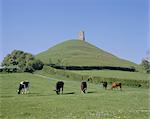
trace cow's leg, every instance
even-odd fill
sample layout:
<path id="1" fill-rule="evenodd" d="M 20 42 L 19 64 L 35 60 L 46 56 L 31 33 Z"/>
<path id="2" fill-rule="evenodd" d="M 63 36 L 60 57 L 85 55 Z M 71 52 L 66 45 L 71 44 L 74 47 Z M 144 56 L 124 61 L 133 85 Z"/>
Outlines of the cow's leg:
<path id="1" fill-rule="evenodd" d="M 22 84 L 22 94 L 26 93 L 25 92 L 25 86 L 26 85 Z"/>
<path id="2" fill-rule="evenodd" d="M 24 87 L 23 86 L 22 93 L 22 94 L 26 94 L 25 93 L 26 88 Z"/>
<path id="3" fill-rule="evenodd" d="M 22 93 L 21 92 L 20 88 L 18 91 L 18 94 Z"/>
<path id="4" fill-rule="evenodd" d="M 60 89 L 57 89 L 56 92 L 58 96 L 60 92 Z"/>
<path id="5" fill-rule="evenodd" d="M 56 91 L 55 89 L 57 96 L 59 93 L 59 92 L 57 88 L 56 87 Z"/>
<path id="6" fill-rule="evenodd" d="M 86 89 L 84 87 L 83 92 L 86 93 L 85 91 Z"/>
<path id="7" fill-rule="evenodd" d="M 60 87 L 58 90 L 58 91 L 60 95 Z"/>
<path id="8" fill-rule="evenodd" d="M 55 92 L 56 90 L 56 94 L 58 94 L 58 90 L 56 88 Z"/>
<path id="9" fill-rule="evenodd" d="M 21 92 L 22 86 L 21 84 L 19 85 L 18 94 L 22 93 Z"/>
<path id="10" fill-rule="evenodd" d="M 62 95 L 63 93 L 63 85 L 62 87 Z"/>
<path id="11" fill-rule="evenodd" d="M 56 89 L 56 94 L 59 95 L 58 89 L 57 91 Z"/>
<path id="12" fill-rule="evenodd" d="M 22 94 L 24 94 L 24 87 L 22 90 Z"/>
<path id="13" fill-rule="evenodd" d="M 120 83 L 120 90 L 122 90 L 122 87 Z"/>
<path id="14" fill-rule="evenodd" d="M 27 94 L 27 88 L 24 88 L 24 93 Z"/>

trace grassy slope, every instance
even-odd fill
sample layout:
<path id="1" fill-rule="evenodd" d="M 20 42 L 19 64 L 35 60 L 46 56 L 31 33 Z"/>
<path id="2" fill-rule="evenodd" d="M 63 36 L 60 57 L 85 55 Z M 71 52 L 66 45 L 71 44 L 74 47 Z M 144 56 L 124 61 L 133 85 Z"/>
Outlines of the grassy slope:
<path id="1" fill-rule="evenodd" d="M 40 59 L 45 63 L 49 63 L 49 59 L 51 58 L 51 60 L 53 63 L 57 63 L 57 59 L 60 59 L 64 62 L 61 64 L 66 65 L 83 66 L 121 66 L 128 67 L 133 66 L 137 67 L 137 65 L 129 61 L 125 60 L 119 58 L 92 45 L 87 42 L 85 42 L 78 40 L 70 40 L 59 44 L 49 49 L 48 50 L 37 55 L 36 57 Z"/>
<path id="2" fill-rule="evenodd" d="M 131 79 L 138 80 L 148 80 L 150 79 L 150 75 L 148 74 L 143 73 L 139 72 L 134 72 L 120 71 L 106 70 L 95 71 L 91 70 L 93 71 L 69 71 L 71 72 L 84 75 L 96 76 L 100 77 L 109 78 L 115 78 L 122 79 L 126 79 L 133 80 Z"/>
<path id="3" fill-rule="evenodd" d="M 106 81 L 111 84 L 113 82 L 120 82 L 125 86 L 138 87 L 139 83 L 140 85 L 141 83 L 142 87 L 149 87 L 150 85 L 150 75 L 148 74 L 137 72 L 132 72 L 118 71 L 108 70 L 104 70 L 96 71 L 98 70 L 82 71 L 77 71 L 61 70 L 55 69 L 48 66 L 44 66 L 43 70 L 38 71 L 35 73 L 44 75 L 49 76 L 51 76 L 59 78 L 67 78 L 69 80 L 81 81 L 82 79 L 86 80 L 90 77 L 92 77 L 92 80 L 89 81 L 98 84 L 101 82 L 99 81 Z"/>
<path id="4" fill-rule="evenodd" d="M 1 102 L 1 111 L 0 118 L 4 119 L 85 119 L 104 118 L 108 118 L 115 119 L 119 118 L 124 119 L 147 119 L 150 115 L 149 110 L 150 112 L 149 95 L 149 89 L 134 88 L 124 87 L 122 91 L 116 90 L 112 91 L 108 90 L 104 90 L 98 85 L 92 84 L 88 84 L 88 93 L 84 95 L 80 91 L 80 82 L 76 81 L 72 81 L 64 80 L 65 84 L 64 94 L 59 96 L 56 95 L 54 91 L 52 91 L 54 87 L 57 80 L 50 80 L 49 78 L 45 77 L 38 76 L 37 74 L 23 74 L 0 74 L 1 88 L 0 96 Z M 23 80 L 30 80 L 30 93 L 27 95 L 17 95 L 16 90 L 18 87 L 18 83 Z"/>

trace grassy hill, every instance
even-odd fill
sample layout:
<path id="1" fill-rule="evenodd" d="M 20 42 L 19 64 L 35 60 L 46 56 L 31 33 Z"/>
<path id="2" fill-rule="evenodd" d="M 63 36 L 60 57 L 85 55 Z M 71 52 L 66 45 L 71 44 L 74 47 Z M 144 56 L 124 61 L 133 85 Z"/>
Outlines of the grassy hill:
<path id="1" fill-rule="evenodd" d="M 52 63 L 56 64 L 58 63 L 62 65 L 71 66 L 109 66 L 126 67 L 130 67 L 132 66 L 137 67 L 138 65 L 132 62 L 122 59 L 119 58 L 103 50 L 98 48 L 91 44 L 90 43 L 78 40 L 68 40 L 53 47 L 48 49 L 47 51 L 42 52 L 35 56 L 42 61 L 46 64 Z"/>

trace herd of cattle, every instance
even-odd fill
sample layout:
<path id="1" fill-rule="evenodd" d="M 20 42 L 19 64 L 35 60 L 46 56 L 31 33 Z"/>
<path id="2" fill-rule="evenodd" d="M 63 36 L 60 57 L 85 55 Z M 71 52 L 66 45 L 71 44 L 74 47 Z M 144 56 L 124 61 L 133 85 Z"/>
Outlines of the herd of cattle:
<path id="1" fill-rule="evenodd" d="M 23 93 L 21 94 L 26 94 L 28 91 L 29 85 L 29 81 L 21 81 L 19 85 L 18 94 Z M 63 81 L 59 81 L 56 83 L 56 87 L 54 91 L 56 91 L 56 94 L 59 95 L 61 90 L 63 94 L 64 82 Z M 86 81 L 82 81 L 81 84 L 81 91 L 84 93 L 86 93 L 87 87 L 87 82 Z M 121 83 L 113 82 L 111 88 L 111 89 L 118 88 L 119 87 L 121 91 L 122 85 Z M 103 88 L 107 89 L 108 83 L 105 81 L 103 81 L 99 83 L 102 83 L 103 87 Z"/>

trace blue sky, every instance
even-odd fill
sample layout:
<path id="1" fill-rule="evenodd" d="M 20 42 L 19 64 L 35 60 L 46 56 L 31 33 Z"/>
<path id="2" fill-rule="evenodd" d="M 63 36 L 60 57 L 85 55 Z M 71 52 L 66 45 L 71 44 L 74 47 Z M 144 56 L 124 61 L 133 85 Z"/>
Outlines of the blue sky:
<path id="1" fill-rule="evenodd" d="M 0 62 L 9 53 L 15 49 L 22 50 L 34 54 L 34 55 L 46 50 L 51 47 L 58 43 L 62 42 L 69 39 L 73 39 L 77 38 L 79 31 L 84 30 L 86 36 L 86 40 L 90 43 L 121 58 L 126 59 L 132 61 L 136 63 L 140 63 L 142 58 L 146 57 L 147 55 L 149 40 L 150 35 L 148 34 L 150 25 L 149 24 L 150 9 L 149 8 L 149 0 L 0 0 L 0 37 L 1 41 L 0 50 Z"/>

